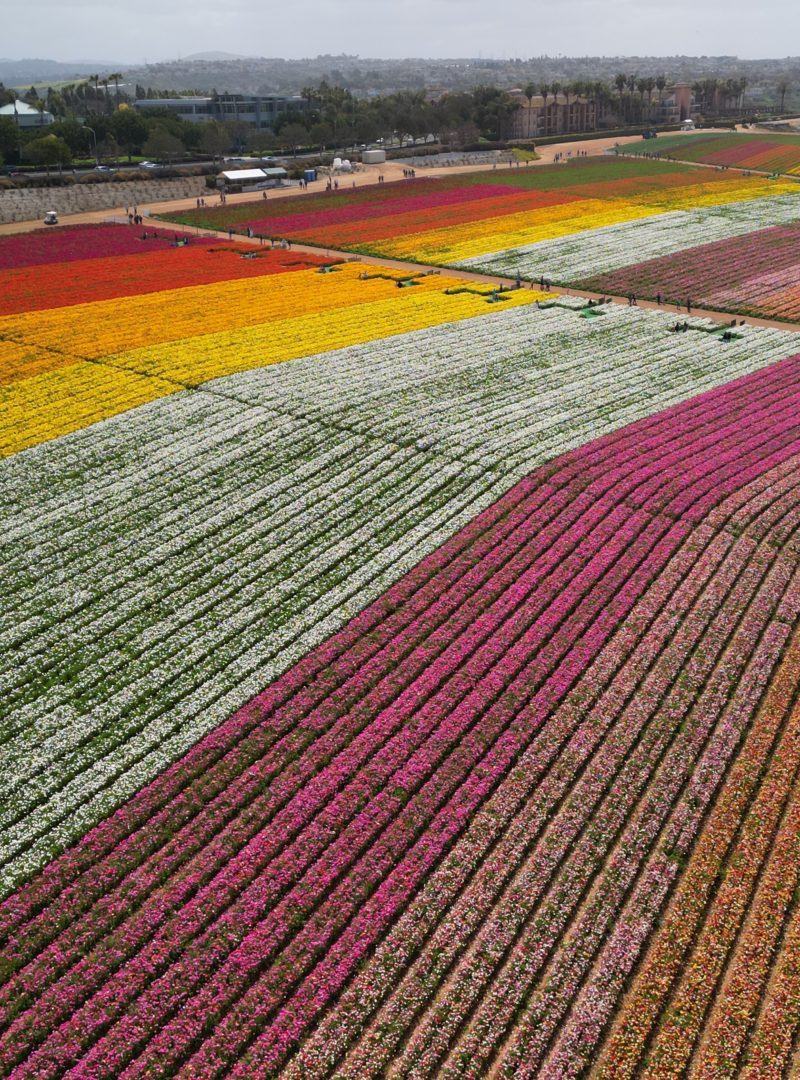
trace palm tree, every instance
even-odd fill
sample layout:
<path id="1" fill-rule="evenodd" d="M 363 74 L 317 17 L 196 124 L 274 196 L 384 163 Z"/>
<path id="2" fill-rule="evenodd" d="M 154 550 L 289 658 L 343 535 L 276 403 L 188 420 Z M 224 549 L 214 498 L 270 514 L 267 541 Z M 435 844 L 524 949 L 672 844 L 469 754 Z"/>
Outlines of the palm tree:
<path id="1" fill-rule="evenodd" d="M 555 112 L 556 132 L 558 133 L 559 129 L 558 110 L 558 96 L 562 89 L 561 82 L 555 81 L 551 85 L 551 92 L 553 96 L 555 108 Z"/>
<path id="2" fill-rule="evenodd" d="M 546 83 L 542 83 L 539 87 L 539 92 L 543 99 L 544 132 L 546 136 L 549 130 L 547 101 L 551 91 L 550 85 Z"/>
<path id="3" fill-rule="evenodd" d="M 659 107 L 663 106 L 663 95 L 667 84 L 667 80 L 665 74 L 659 74 L 655 80 L 655 85 L 658 91 L 659 99 Z"/>
<path id="4" fill-rule="evenodd" d="M 785 110 L 785 98 L 790 85 L 789 81 L 785 78 L 781 78 L 776 84 L 776 90 L 780 97 L 780 111 L 782 114 Z"/>
<path id="5" fill-rule="evenodd" d="M 562 89 L 565 99 L 565 129 L 568 134 L 571 130 L 570 117 L 570 98 L 572 91 L 572 86 L 569 82 L 564 84 Z"/>
<path id="6" fill-rule="evenodd" d="M 581 80 L 574 80 L 572 83 L 572 91 L 575 96 L 576 102 L 579 107 L 578 112 L 578 121 L 577 130 L 582 131 L 586 129 L 586 113 L 580 109 L 581 98 L 586 98 L 588 94 L 588 86 Z"/>
<path id="7" fill-rule="evenodd" d="M 617 73 L 614 80 L 614 84 L 619 95 L 619 106 L 620 118 L 623 119 L 623 93 L 627 85 L 627 76 L 623 73 Z"/>
<path id="8" fill-rule="evenodd" d="M 693 83 L 691 88 L 697 105 L 701 112 L 704 112 L 705 99 L 704 98 L 704 86 L 702 82 L 696 81 L 698 82 Z"/>
<path id="9" fill-rule="evenodd" d="M 106 112 L 110 112 L 109 85 L 109 76 L 102 78 L 101 82 L 104 87 L 104 95 L 105 93 L 104 103 Z"/>
<path id="10" fill-rule="evenodd" d="M 652 115 L 652 97 L 655 86 L 655 79 L 649 76 L 644 80 L 648 98 L 648 119 L 650 119 Z"/>
<path id="11" fill-rule="evenodd" d="M 99 96 L 99 88 L 100 78 L 99 74 L 94 74 L 89 76 L 89 81 L 94 83 L 95 105 L 97 104 L 97 99 Z"/>
<path id="12" fill-rule="evenodd" d="M 637 79 L 636 88 L 640 96 L 640 120 L 643 120 L 644 116 L 644 96 L 647 89 L 647 80 L 644 78 Z"/>
<path id="13" fill-rule="evenodd" d="M 39 112 L 39 125 L 44 126 L 44 113 L 47 108 L 47 104 L 44 98 L 37 97 L 32 103 L 33 107 Z M 48 174 L 49 176 L 49 169 Z"/>
<path id="14" fill-rule="evenodd" d="M 535 95 L 536 97 L 537 90 L 536 85 L 532 83 L 528 83 L 524 88 L 523 93 L 528 102 L 528 138 L 531 138 L 532 106 L 532 100 Z"/>
<path id="15" fill-rule="evenodd" d="M 719 97 L 720 81 L 716 78 L 704 79 L 704 100 L 713 112 L 719 112 Z"/>
<path id="16" fill-rule="evenodd" d="M 588 84 L 590 90 L 591 98 L 594 103 L 594 130 L 598 129 L 601 116 L 601 110 L 613 100 L 610 90 L 606 83 L 601 80 L 597 80 Z"/>
<path id="17" fill-rule="evenodd" d="M 62 86 L 61 93 L 65 106 L 65 110 L 68 109 L 71 113 L 73 121 L 75 118 L 75 83 L 69 83 Z"/>
<path id="18" fill-rule="evenodd" d="M 108 80 L 113 82 L 115 86 L 115 99 L 116 107 L 119 108 L 120 100 L 119 83 L 123 73 L 115 72 L 108 75 Z"/>

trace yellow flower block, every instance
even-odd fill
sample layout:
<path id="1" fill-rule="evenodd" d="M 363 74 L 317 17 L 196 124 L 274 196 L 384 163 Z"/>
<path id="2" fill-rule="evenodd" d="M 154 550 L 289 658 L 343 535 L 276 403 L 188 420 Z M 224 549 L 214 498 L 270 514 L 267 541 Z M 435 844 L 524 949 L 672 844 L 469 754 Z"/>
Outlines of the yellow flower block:
<path id="1" fill-rule="evenodd" d="M 443 288 L 463 286 L 462 282 L 438 278 L 436 290 L 413 287 L 390 298 L 341 310 L 300 315 L 277 322 L 268 323 L 127 352 L 106 358 L 108 364 L 151 374 L 187 385 L 195 385 L 230 374 L 409 332 L 444 323 L 466 319 L 490 312 L 485 297 L 466 291 L 446 296 Z M 497 310 L 528 304 L 545 297 L 552 299 L 554 294 L 521 290 L 508 292 Z"/>
<path id="2" fill-rule="evenodd" d="M 361 274 L 384 274 L 383 270 L 350 264 L 335 273 L 302 272 L 101 302 L 2 319 L 0 343 L 0 457 L 70 432 L 171 393 L 241 371 L 489 313 L 487 299 L 492 286 L 466 286 L 463 281 L 433 274 L 417 278 L 413 286 L 399 290 L 397 280 L 408 275 L 386 270 L 387 277 L 362 278 Z M 554 296 L 527 290 L 506 292 L 498 310 Z"/>
<path id="3" fill-rule="evenodd" d="M 43 442 L 66 434 L 174 391 L 175 385 L 160 380 L 126 371 L 119 371 L 100 364 L 77 361 L 67 366 L 0 387 L 0 456 L 7 456 Z"/>

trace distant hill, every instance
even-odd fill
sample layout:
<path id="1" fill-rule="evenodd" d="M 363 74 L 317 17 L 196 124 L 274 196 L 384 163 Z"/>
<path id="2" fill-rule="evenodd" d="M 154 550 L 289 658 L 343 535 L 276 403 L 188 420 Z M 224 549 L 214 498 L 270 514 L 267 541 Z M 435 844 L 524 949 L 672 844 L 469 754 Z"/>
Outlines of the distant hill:
<path id="1" fill-rule="evenodd" d="M 215 50 L 155 63 L 135 65 L 100 60 L 56 61 L 49 59 L 0 60 L 0 80 L 7 86 L 26 87 L 32 84 L 55 84 L 114 71 L 122 72 L 127 86 L 138 85 L 160 92 L 170 91 L 275 94 L 297 94 L 324 79 L 362 96 L 427 88 L 437 92 L 467 90 L 481 83 L 507 88 L 591 79 L 612 83 L 617 72 L 633 72 L 642 77 L 664 75 L 669 80 L 688 82 L 711 78 L 746 78 L 748 103 L 774 103 L 781 93 L 777 89 L 780 79 L 790 84 L 785 103 L 788 110 L 800 109 L 800 56 L 746 61 L 732 56 L 534 57 L 501 60 L 483 57 L 382 59 L 343 54 L 290 59 L 259 56 L 246 56 Z"/>
<path id="2" fill-rule="evenodd" d="M 296 94 L 323 79 L 361 95 L 427 88 L 438 90 L 466 90 L 483 83 L 509 88 L 544 82 L 600 79 L 611 83 L 619 71 L 655 77 L 663 72 L 668 80 L 691 82 L 708 78 L 747 78 L 749 101 L 774 98 L 775 81 L 785 78 L 791 86 L 786 105 L 793 99 L 795 88 L 800 87 L 800 57 L 756 60 L 744 60 L 729 56 L 565 57 L 542 56 L 511 60 L 469 57 L 384 59 L 346 55 L 328 55 L 304 58 L 252 57 L 219 60 L 216 53 L 206 53 L 203 59 L 190 57 L 126 68 L 126 80 L 157 89 L 210 92 L 214 87 L 221 92 Z"/>
<path id="3" fill-rule="evenodd" d="M 6 86 L 27 86 L 31 84 L 52 81 L 62 81 L 86 76 L 98 72 L 121 71 L 123 66 L 117 62 L 90 60 L 63 62 L 47 59 L 34 58 L 17 60 L 0 58 L 0 80 Z"/>
<path id="4" fill-rule="evenodd" d="M 246 55 L 230 53 L 222 51 L 210 51 L 191 54 L 182 59 L 189 61 L 224 61 L 245 60 L 249 58 Z"/>

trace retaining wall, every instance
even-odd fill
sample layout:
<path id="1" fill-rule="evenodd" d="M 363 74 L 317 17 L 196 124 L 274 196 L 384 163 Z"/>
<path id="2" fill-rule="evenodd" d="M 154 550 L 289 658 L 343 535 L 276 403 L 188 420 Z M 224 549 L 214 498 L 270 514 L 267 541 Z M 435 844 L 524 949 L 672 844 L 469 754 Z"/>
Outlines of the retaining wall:
<path id="1" fill-rule="evenodd" d="M 0 190 L 0 223 L 12 223 L 42 218 L 47 210 L 55 210 L 60 214 L 67 214 L 137 205 L 141 213 L 146 204 L 184 198 L 192 198 L 208 193 L 204 176 L 146 181 L 114 182 L 58 188 L 22 188 L 11 190 Z"/>

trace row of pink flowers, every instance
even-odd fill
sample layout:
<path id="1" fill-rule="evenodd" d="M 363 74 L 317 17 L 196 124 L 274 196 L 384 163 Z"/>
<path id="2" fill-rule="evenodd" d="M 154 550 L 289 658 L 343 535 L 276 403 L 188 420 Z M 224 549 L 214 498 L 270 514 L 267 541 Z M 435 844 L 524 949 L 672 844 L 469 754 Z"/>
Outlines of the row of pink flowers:
<path id="1" fill-rule="evenodd" d="M 499 912 L 491 924 L 485 924 L 473 949 L 490 966 L 477 975 L 472 964 L 463 970 L 463 986 L 468 992 L 463 1002 L 464 1016 L 475 1006 L 474 994 L 483 995 L 482 988 L 491 977 L 493 967 L 504 955 L 503 941 L 513 942 L 515 933 L 524 925 L 523 920 L 531 918 L 531 907 L 536 895 L 531 881 L 524 879 L 518 883 L 517 907 L 510 901 L 511 909 Z M 502 1028 L 497 1028 L 504 1010 L 508 1009 L 507 1017 L 513 1015 L 514 1003 L 525 990 L 524 967 L 512 966 L 499 986 L 493 986 L 479 1015 L 484 1015 L 487 1026 L 481 1027 L 477 1020 L 472 1036 L 457 1048 L 461 1056 L 478 1063 L 484 1048 L 491 1048 L 502 1035 Z M 417 1028 L 408 1053 L 412 1053 L 415 1043 L 420 1053 L 425 1049 L 424 1068 L 431 1068 L 436 1059 L 429 1056 L 436 1042 L 442 1054 L 448 1043 L 448 1029 L 453 1034 L 459 1030 L 458 1005 L 462 1005 L 458 984 L 454 984 L 451 997 L 440 998 L 439 1008 L 429 1018 L 427 1037 L 424 1024 Z M 632 723 L 637 714 L 660 705 L 664 695 L 669 703 L 668 686 L 675 673 L 676 659 L 673 655 L 663 668 L 667 686 L 648 687 L 636 701 L 625 718 L 626 724 L 614 732 L 614 739 L 619 739 L 628 722 Z M 636 790 L 635 774 L 630 771 L 637 756 L 633 755 L 626 762 L 627 775 L 611 796 L 611 812 L 616 812 L 631 792 Z M 599 827 L 597 817 L 590 813 L 591 805 L 585 792 L 574 797 L 573 810 L 583 821 L 591 821 L 593 832 Z M 563 919 L 569 909 L 563 894 L 552 903 L 552 918 Z M 518 946 L 527 965 L 536 953 L 532 943 Z M 692 690 L 680 687 L 686 709 L 692 703 Z M 607 775 L 602 765 L 602 755 L 593 759 L 592 769 L 601 769 L 601 776 Z M 543 932 L 541 911 L 535 921 L 535 937 Z M 617 764 L 632 752 L 627 742 L 619 752 L 623 757 L 617 759 Z M 579 860 L 576 868 L 590 872 L 592 867 Z M 414 1065 L 414 1059 L 408 1056 L 404 1061 L 404 1068 Z M 550 869 L 559 865 L 560 856 L 553 861 Z M 559 935 L 555 930 L 551 939 L 554 943 Z M 725 593 L 723 588 L 718 599 L 724 599 Z M 709 612 L 714 610 L 714 604 L 709 602 Z M 568 843 L 568 838 L 564 835 L 561 843 Z M 569 849 L 557 847 L 557 853 Z M 499 1000 L 504 1003 L 501 1007 L 494 1004 Z M 537 969 L 530 970 L 531 978 Z M 596 925 L 594 917 L 589 924 Z M 604 858 L 602 849 L 598 857 Z"/>
<path id="2" fill-rule="evenodd" d="M 514 210 L 514 201 L 525 198 L 527 194 L 506 185 L 488 184 L 443 189 L 419 193 L 416 186 L 406 189 L 397 185 L 392 186 L 395 196 L 388 205 L 385 200 L 366 203 L 346 203 L 342 205 L 323 206 L 316 210 L 266 216 L 258 212 L 263 208 L 254 206 L 253 215 L 247 222 L 258 233 L 262 232 L 278 235 L 287 235 L 315 228 L 341 224 L 345 224 L 404 213 L 430 210 L 440 207 L 480 201 L 489 198 L 503 197 L 509 199 L 509 214 Z"/>

